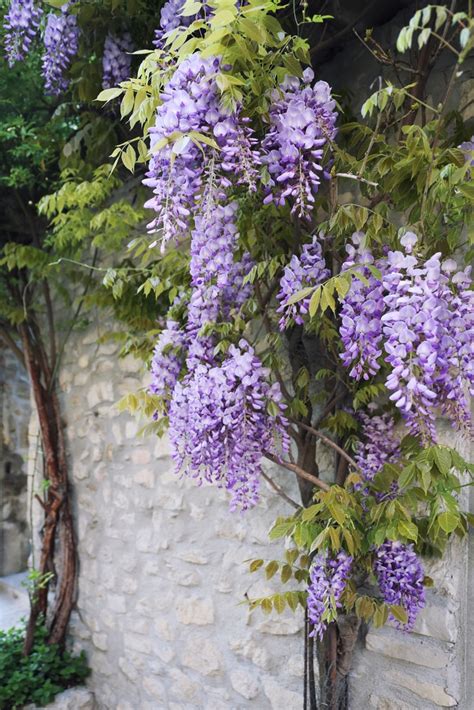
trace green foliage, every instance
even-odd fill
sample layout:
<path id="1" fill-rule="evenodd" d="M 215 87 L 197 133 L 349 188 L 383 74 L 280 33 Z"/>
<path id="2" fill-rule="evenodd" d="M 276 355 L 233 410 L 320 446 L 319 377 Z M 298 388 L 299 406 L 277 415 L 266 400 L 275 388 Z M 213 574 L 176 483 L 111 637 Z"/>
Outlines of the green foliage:
<path id="1" fill-rule="evenodd" d="M 13 628 L 6 632 L 0 631 L 0 710 L 17 710 L 29 702 L 42 707 L 52 702 L 56 695 L 63 690 L 82 683 L 90 673 L 84 652 L 78 655 L 74 655 L 67 651 L 62 652 L 58 645 L 46 643 L 47 633 L 44 626 L 37 626 L 32 653 L 28 657 L 23 656 L 24 628 Z"/>
<path id="2" fill-rule="evenodd" d="M 360 583 L 357 588 L 350 582 L 342 598 L 345 612 L 353 612 L 362 619 L 380 625 L 386 622 L 390 611 L 400 621 L 407 620 L 404 608 L 386 606 L 378 596 L 372 571 L 373 549 L 389 539 L 415 544 L 415 549 L 422 554 L 442 554 L 451 535 L 464 536 L 473 517 L 460 509 L 458 495 L 466 478 L 474 476 L 474 465 L 467 463 L 454 449 L 439 445 L 421 449 L 417 440 L 409 436 L 402 441 L 403 457 L 397 464 L 387 463 L 371 483 L 363 482 L 353 466 L 344 486 L 333 485 L 329 490 L 316 493 L 311 505 L 298 511 L 290 518 L 278 518 L 270 532 L 270 539 L 287 538 L 288 547 L 283 562 L 271 561 L 264 566 L 263 560 L 253 560 L 250 564 L 251 573 L 263 568 L 268 579 L 280 572 L 282 584 L 293 578 L 300 583 L 307 583 L 311 556 L 326 549 L 336 553 L 343 549 L 353 557 Z M 268 612 L 282 604 L 278 595 L 270 597 L 250 600 L 250 606 Z M 398 490 L 396 498 L 392 495 L 394 484 Z M 299 591 L 297 599 L 301 599 L 305 591 Z M 426 587 L 432 583 L 429 578 L 425 578 Z M 331 621 L 334 617 L 330 613 L 326 620 Z M 368 594 L 367 587 L 372 587 L 372 592 Z M 361 485 L 367 492 L 361 493 Z"/>

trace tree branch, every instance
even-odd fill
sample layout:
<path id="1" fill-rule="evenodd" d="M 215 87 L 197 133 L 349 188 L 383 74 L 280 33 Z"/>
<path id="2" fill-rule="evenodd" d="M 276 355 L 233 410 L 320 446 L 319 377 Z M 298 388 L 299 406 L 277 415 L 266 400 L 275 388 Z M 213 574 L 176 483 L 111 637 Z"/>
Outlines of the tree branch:
<path id="1" fill-rule="evenodd" d="M 262 470 L 261 475 L 267 482 L 277 493 L 281 497 L 293 507 L 298 510 L 301 509 L 301 506 L 283 491 L 283 489 L 277 484 Z"/>
<path id="2" fill-rule="evenodd" d="M 4 342 L 10 349 L 23 366 L 26 367 L 25 359 L 24 354 L 13 338 L 4 327 L 0 325 L 0 337 Z"/>
<path id="3" fill-rule="evenodd" d="M 330 489 L 329 485 L 317 477 L 312 475 L 298 466 L 282 459 L 281 459 L 267 451 L 268 452 L 264 452 L 264 456 L 271 461 L 295 473 L 299 477 L 312 483 L 321 489 L 326 491 Z"/>
<path id="4" fill-rule="evenodd" d="M 290 420 L 324 442 L 330 447 L 332 448 L 352 466 L 357 470 L 360 470 L 353 458 L 338 445 L 332 440 L 321 432 L 306 424 L 297 420 L 290 418 Z"/>

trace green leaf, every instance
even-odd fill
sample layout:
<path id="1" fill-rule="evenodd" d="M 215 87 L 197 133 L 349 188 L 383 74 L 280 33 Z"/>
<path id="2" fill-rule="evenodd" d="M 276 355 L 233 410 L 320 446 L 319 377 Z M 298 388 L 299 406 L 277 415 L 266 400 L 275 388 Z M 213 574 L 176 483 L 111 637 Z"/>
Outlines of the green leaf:
<path id="1" fill-rule="evenodd" d="M 256 571 L 262 567 L 264 563 L 265 562 L 261 559 L 256 559 L 251 562 L 249 567 L 249 571 L 252 573 Z"/>
<path id="2" fill-rule="evenodd" d="M 283 595 L 276 595 L 273 599 L 273 605 L 278 614 L 280 614 L 284 611 L 285 607 L 285 599 Z"/>
<path id="3" fill-rule="evenodd" d="M 408 620 L 408 616 L 407 612 L 405 608 L 399 605 L 390 605 L 390 611 L 395 619 L 403 624 L 406 624 Z"/>
<path id="4" fill-rule="evenodd" d="M 434 459 L 437 466 L 439 470 L 442 474 L 447 474 L 450 472 L 452 465 L 452 459 L 451 454 L 448 448 L 440 446 L 436 446 L 434 449 Z"/>
<path id="5" fill-rule="evenodd" d="M 282 567 L 280 575 L 282 583 L 286 583 L 292 576 L 292 569 L 290 565 L 286 564 Z"/>
<path id="6" fill-rule="evenodd" d="M 266 614 L 270 614 L 272 610 L 272 601 L 270 598 L 266 598 L 261 601 L 261 605 L 262 611 Z"/>
<path id="7" fill-rule="evenodd" d="M 286 536 L 294 527 L 294 521 L 284 522 L 276 523 L 270 531 L 269 535 L 269 539 L 272 540 L 282 537 Z"/>
<path id="8" fill-rule="evenodd" d="M 279 565 L 277 561 L 273 560 L 266 565 L 265 570 L 265 574 L 267 579 L 270 579 L 275 575 L 279 568 Z"/>
<path id="9" fill-rule="evenodd" d="M 309 314 L 312 319 L 314 317 L 318 309 L 321 297 L 322 289 L 320 285 L 314 292 L 311 298 L 309 305 Z"/>
<path id="10" fill-rule="evenodd" d="M 119 96 L 123 93 L 123 89 L 117 87 L 113 87 L 115 88 L 106 89 L 100 92 L 95 101 L 100 101 L 107 102 Z"/>
<path id="11" fill-rule="evenodd" d="M 398 524 L 398 529 L 401 535 L 402 535 L 408 539 L 412 540 L 416 542 L 418 538 L 418 528 L 414 523 L 406 521 L 400 521 Z"/>
<path id="12" fill-rule="evenodd" d="M 446 511 L 437 516 L 437 521 L 442 530 L 448 534 L 454 531 L 458 525 L 460 520 L 460 516 L 450 511 Z"/>

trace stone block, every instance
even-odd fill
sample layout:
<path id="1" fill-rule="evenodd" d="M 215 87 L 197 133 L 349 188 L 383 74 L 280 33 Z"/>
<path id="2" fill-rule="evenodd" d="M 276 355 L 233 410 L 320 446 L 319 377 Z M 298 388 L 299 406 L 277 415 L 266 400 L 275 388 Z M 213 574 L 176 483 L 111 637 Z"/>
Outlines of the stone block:
<path id="1" fill-rule="evenodd" d="M 263 681 L 264 692 L 271 704 L 272 710 L 301 710 L 302 704 L 302 700 L 301 693 L 294 692 L 287 689 L 278 683 L 272 678 L 265 678 Z"/>
<path id="2" fill-rule="evenodd" d="M 152 643 L 150 639 L 143 636 L 143 635 L 130 632 L 125 632 L 123 638 L 124 643 L 124 647 L 128 650 L 137 652 L 141 654 L 149 655 L 152 654 L 153 648 Z"/>
<path id="3" fill-rule="evenodd" d="M 126 612 L 126 597 L 116 594 L 107 594 L 107 605 L 109 609 L 115 613 L 121 614 Z"/>
<path id="4" fill-rule="evenodd" d="M 194 598 L 187 596 L 178 600 L 176 604 L 176 615 L 180 623 L 187 625 L 205 626 L 214 622 L 214 608 L 212 598 Z"/>
<path id="5" fill-rule="evenodd" d="M 155 486 L 155 478 L 153 470 L 150 468 L 143 468 L 134 474 L 133 478 L 134 482 L 146 488 L 153 489 Z"/>
<path id="6" fill-rule="evenodd" d="M 107 635 L 103 633 L 94 633 L 92 636 L 92 641 L 94 646 L 98 649 L 104 651 L 108 650 L 108 642 Z"/>
<path id="7" fill-rule="evenodd" d="M 143 687 L 148 694 L 152 696 L 153 699 L 162 703 L 165 704 L 166 700 L 166 694 L 164 685 L 159 680 L 154 677 L 150 676 L 143 677 Z"/>
<path id="8" fill-rule="evenodd" d="M 94 695 L 91 691 L 83 687 L 78 687 L 69 689 L 57 695 L 53 702 L 47 706 L 52 710 L 96 710 L 97 706 L 95 702 Z M 34 705 L 27 705 L 24 710 L 38 710 L 38 707 Z"/>
<path id="9" fill-rule="evenodd" d="M 446 692 L 445 688 L 435 683 L 422 680 L 418 677 L 395 671 L 391 671 L 386 675 L 386 679 L 398 686 L 408 689 L 416 695 L 424 700 L 428 700 L 438 707 L 458 707 L 458 701 Z"/>
<path id="10" fill-rule="evenodd" d="M 192 669 L 205 676 L 214 676 L 219 675 L 222 671 L 222 655 L 218 646 L 208 639 L 197 638 L 197 639 L 188 640 L 185 644 L 182 655 L 182 661 L 183 665 Z"/>
<path id="11" fill-rule="evenodd" d="M 450 660 L 450 654 L 448 648 L 441 648 L 423 637 L 412 634 L 402 634 L 394 630 L 385 629 L 380 631 L 370 631 L 366 637 L 366 647 L 368 650 L 388 657 L 397 659 L 418 665 L 436 669 L 446 668 Z"/>
<path id="12" fill-rule="evenodd" d="M 242 670 L 235 670 L 230 673 L 230 680 L 234 690 L 248 700 L 254 699 L 259 693 L 259 685 L 256 678 L 251 674 Z"/>

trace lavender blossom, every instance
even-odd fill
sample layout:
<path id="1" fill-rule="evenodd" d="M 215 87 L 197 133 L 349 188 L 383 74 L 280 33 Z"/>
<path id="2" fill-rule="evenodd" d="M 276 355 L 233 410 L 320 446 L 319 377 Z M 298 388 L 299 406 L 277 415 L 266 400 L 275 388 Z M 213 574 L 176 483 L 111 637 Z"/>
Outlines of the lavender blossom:
<path id="1" fill-rule="evenodd" d="M 178 469 L 201 482 L 206 481 L 227 489 L 232 493 L 231 508 L 245 510 L 258 502 L 261 464 L 265 450 L 273 450 L 280 444 L 285 450 L 288 446 L 285 418 L 278 385 L 270 386 L 267 381 L 269 372 L 264 368 L 253 349 L 242 339 L 238 346 L 231 346 L 226 357 L 221 365 L 199 364 L 175 387 L 169 413 L 172 454 Z M 265 409 L 270 400 L 275 402 L 281 412 L 276 416 L 270 416 Z"/>
<path id="2" fill-rule="evenodd" d="M 300 257 L 293 255 L 289 263 L 285 268 L 280 283 L 280 290 L 276 298 L 281 302 L 277 312 L 283 313 L 279 324 L 280 330 L 284 330 L 291 319 L 300 326 L 304 321 L 304 317 L 308 312 L 311 296 L 306 297 L 295 303 L 289 304 L 290 298 L 306 287 L 316 286 L 324 282 L 330 277 L 330 273 L 326 266 L 322 251 L 321 244 L 317 237 L 314 237 L 312 242 L 303 246 L 302 252 Z"/>
<path id="3" fill-rule="evenodd" d="M 322 175 L 328 177 L 322 165 L 324 145 L 335 137 L 335 123 L 336 119 L 335 102 L 331 97 L 331 91 L 327 82 L 319 81 L 311 86 L 314 76 L 312 69 L 306 69 L 301 80 L 292 76 L 286 78 L 278 90 L 273 91 L 270 109 L 270 128 L 262 144 L 264 151 L 263 164 L 267 167 L 269 178 L 266 188 L 267 194 L 264 203 L 273 202 L 282 207 L 288 200 L 292 206 L 292 212 L 309 220 L 314 202 L 314 195 L 318 192 Z"/>
<path id="4" fill-rule="evenodd" d="M 109 33 L 105 39 L 102 64 L 103 66 L 103 74 L 102 85 L 104 89 L 110 88 L 129 78 L 131 73 L 131 57 L 129 53 L 133 51 L 133 43 L 130 35 L 127 31 L 123 36 L 116 36 Z"/>
<path id="5" fill-rule="evenodd" d="M 10 67 L 12 67 L 16 61 L 23 61 L 27 56 L 34 38 L 37 34 L 43 11 L 41 7 L 32 0 L 11 0 L 8 11 L 4 18 L 5 40 L 5 48 L 7 60 Z"/>
<path id="6" fill-rule="evenodd" d="M 375 415 L 359 412 L 358 417 L 362 424 L 362 440 L 358 445 L 354 458 L 366 481 L 372 481 L 376 474 L 380 472 L 385 463 L 398 459 L 400 455 L 399 440 L 394 431 L 394 421 L 392 416 L 387 413 Z"/>
<path id="7" fill-rule="evenodd" d="M 59 95 L 69 87 L 69 80 L 65 75 L 71 64 L 72 60 L 77 53 L 79 44 L 79 30 L 76 16 L 69 13 L 71 2 L 62 6 L 60 14 L 51 13 L 48 15 L 44 38 L 45 51 L 42 58 L 43 74 L 45 81 L 45 89 L 48 94 Z"/>
<path id="8" fill-rule="evenodd" d="M 350 289 L 343 301 L 340 313 L 341 323 L 339 331 L 344 349 L 341 358 L 345 366 L 350 367 L 349 376 L 358 380 L 362 378 L 366 380 L 377 373 L 380 367 L 379 359 L 382 353 L 382 328 L 381 317 L 384 311 L 383 290 L 382 282 L 374 276 L 365 264 L 374 265 L 374 258 L 369 250 L 361 247 L 362 233 L 355 233 L 352 238 L 352 244 L 347 245 L 346 250 L 348 255 L 342 267 L 342 272 L 357 265 L 361 265 L 360 271 L 365 279 L 365 283 L 353 276 Z M 382 266 L 378 261 L 377 266 Z"/>
<path id="9" fill-rule="evenodd" d="M 166 38 L 166 34 L 179 27 L 188 27 L 197 16 L 189 16 L 185 17 L 180 15 L 186 0 L 167 0 L 161 8 L 160 19 L 160 25 L 159 29 L 155 30 L 155 36 L 153 44 L 157 49 L 162 49 Z"/>
<path id="10" fill-rule="evenodd" d="M 224 110 L 220 104 L 220 93 L 215 78 L 220 69 L 220 59 L 211 57 L 204 59 L 198 54 L 192 54 L 180 64 L 162 94 L 162 102 L 157 111 L 155 126 L 150 129 L 152 159 L 144 183 L 153 189 L 155 196 L 146 203 L 146 207 L 153 209 L 157 215 L 148 228 L 152 231 L 162 230 L 162 249 L 169 240 L 190 229 L 193 214 L 197 212 L 210 219 L 217 203 L 225 199 L 227 189 L 233 183 L 246 184 L 250 190 L 255 189 L 258 165 L 260 161 L 252 131 L 238 110 L 234 113 Z M 217 148 L 203 143 L 198 146 L 189 135 L 192 131 L 206 135 L 217 144 Z M 162 143 L 176 133 L 184 135 L 176 145 Z"/>
<path id="11" fill-rule="evenodd" d="M 387 259 L 388 265 L 384 278 L 386 312 L 382 317 L 383 331 L 385 342 L 386 362 L 392 367 L 385 384 L 392 393 L 390 398 L 404 415 L 412 432 L 421 435 L 424 441 L 431 442 L 436 440 L 435 420 L 438 407 L 452 418 L 457 426 L 469 426 L 470 415 L 465 393 L 466 384 L 474 385 L 472 367 L 473 299 L 466 287 L 469 271 L 449 276 L 456 266 L 450 263 L 447 270 L 441 263 L 439 253 L 434 255 L 423 264 L 411 253 L 416 241 L 416 236 L 408 232 L 401 240 L 406 252 L 389 252 Z"/>
<path id="12" fill-rule="evenodd" d="M 151 371 L 152 379 L 149 389 L 150 393 L 167 398 L 169 398 L 175 387 L 184 361 L 182 351 L 187 342 L 185 334 L 180 328 L 178 322 L 169 319 L 166 323 L 166 327 L 160 334 L 155 348 L 151 365 Z"/>
<path id="13" fill-rule="evenodd" d="M 424 573 L 423 567 L 413 549 L 413 545 L 405 545 L 398 541 L 387 540 L 381 546 L 376 549 L 373 567 L 385 604 L 402 606 L 406 610 L 408 617 L 406 624 L 402 624 L 391 615 L 390 618 L 396 623 L 397 627 L 408 631 L 413 628 L 419 611 L 425 606 L 425 590 L 423 585 Z"/>
<path id="14" fill-rule="evenodd" d="M 338 609 L 342 607 L 341 597 L 345 589 L 347 580 L 351 572 L 353 558 L 342 549 L 334 558 L 327 552 L 318 555 L 314 558 L 310 572 L 310 583 L 308 587 L 308 594 L 307 605 L 309 619 L 313 626 L 313 630 L 310 635 L 317 636 L 321 641 L 327 628 L 328 622 L 335 620 Z"/>

